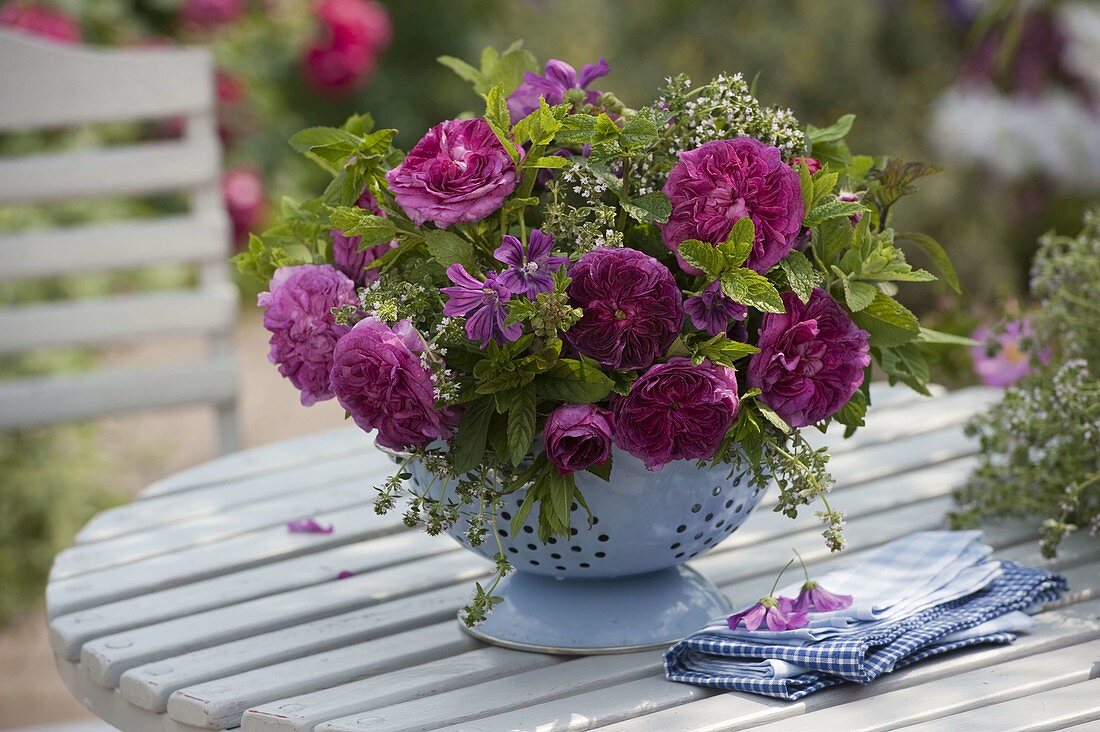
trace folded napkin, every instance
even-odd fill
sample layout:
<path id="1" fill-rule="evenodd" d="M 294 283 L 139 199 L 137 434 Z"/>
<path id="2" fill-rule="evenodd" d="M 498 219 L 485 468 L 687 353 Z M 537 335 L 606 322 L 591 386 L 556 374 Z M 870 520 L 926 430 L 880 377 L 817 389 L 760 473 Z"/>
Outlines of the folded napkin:
<path id="1" fill-rule="evenodd" d="M 930 531 L 916 533 L 884 545 L 853 562 L 814 578 L 831 593 L 853 595 L 853 604 L 847 608 L 831 612 L 813 614 L 807 627 L 790 631 L 727 629 L 725 618 L 716 619 L 705 631 L 727 637 L 794 645 L 801 645 L 864 630 L 871 623 L 909 616 L 924 610 L 971 594 L 981 589 L 998 577 L 1001 571 L 1001 563 L 988 560 L 993 548 L 981 543 L 981 531 Z M 797 596 L 801 582 L 781 589 L 777 594 L 792 597 Z"/>
<path id="2" fill-rule="evenodd" d="M 777 644 L 762 640 L 731 638 L 704 630 L 670 647 L 664 658 L 666 676 L 671 680 L 730 690 L 747 691 L 792 701 L 847 680 L 866 684 L 879 676 L 918 661 L 956 649 L 982 643 L 1013 643 L 1019 617 L 1011 614 L 1057 598 L 1068 587 L 1063 576 L 1046 570 L 1025 567 L 1013 562 L 999 562 L 1000 575 L 978 592 L 894 620 L 872 622 L 852 633 L 804 645 Z M 745 674 L 743 663 L 755 660 L 768 662 L 770 673 L 759 664 Z"/>

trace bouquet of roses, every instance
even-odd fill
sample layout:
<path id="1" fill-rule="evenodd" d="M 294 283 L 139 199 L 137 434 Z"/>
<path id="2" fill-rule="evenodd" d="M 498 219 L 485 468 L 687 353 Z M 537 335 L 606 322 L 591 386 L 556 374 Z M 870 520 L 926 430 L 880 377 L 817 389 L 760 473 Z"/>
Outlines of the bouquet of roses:
<path id="1" fill-rule="evenodd" d="M 675 459 L 745 464 L 759 485 L 778 484 L 779 510 L 789 516 L 830 489 L 825 453 L 810 447 L 798 430 L 839 421 L 850 434 L 864 421 L 871 364 L 922 393 L 929 375 L 923 348 L 952 338 L 926 329 L 895 298 L 898 282 L 934 281 L 934 275 L 909 265 L 899 243 L 921 247 L 953 288 L 957 279 L 940 245 L 924 234 L 895 232 L 889 225 L 890 210 L 932 166 L 852 154 L 843 139 L 854 122 L 850 114 L 826 128 L 801 127 L 790 111 L 763 107 L 740 75 L 719 77 L 701 87 L 674 76 L 653 103 L 635 110 L 597 86 L 610 69 L 603 60 L 580 70 L 552 59 L 539 74 L 533 57 L 517 44 L 503 52 L 486 49 L 479 69 L 451 57 L 441 58 L 484 98 L 484 114 L 439 122 L 407 154 L 393 147 L 394 129 L 374 129 L 369 115 L 352 117 L 342 128 L 310 128 L 291 138 L 291 145 L 331 172 L 333 180 L 317 200 L 283 202 L 280 220 L 235 261 L 269 287 L 259 299 L 271 337 L 270 359 L 300 391 L 303 405 L 335 397 L 357 424 L 402 457 L 396 475 L 379 488 L 379 511 L 394 507 L 411 458 L 458 486 L 447 500 L 411 494 L 406 519 L 439 534 L 463 518 L 470 543 L 483 542 L 504 494 L 526 487 L 526 498 L 513 526 L 536 514 L 540 539 L 569 535 L 571 503 L 585 504 L 573 478 L 578 470 L 610 478 L 612 443 L 656 471 Z M 830 546 L 841 548 L 843 515 L 827 505 L 820 514 Z M 491 607 L 491 590 L 479 593 L 473 609 Z M 498 578 L 510 569 L 503 551 L 497 555 Z"/>

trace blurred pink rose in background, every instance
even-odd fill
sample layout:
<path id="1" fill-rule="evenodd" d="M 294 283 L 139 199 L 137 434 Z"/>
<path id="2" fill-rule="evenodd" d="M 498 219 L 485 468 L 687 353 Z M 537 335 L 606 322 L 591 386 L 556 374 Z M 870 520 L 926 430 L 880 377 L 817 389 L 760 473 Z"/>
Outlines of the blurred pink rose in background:
<path id="1" fill-rule="evenodd" d="M 246 12 L 246 0 L 184 0 L 180 8 L 179 15 L 180 19 L 184 25 L 207 31 L 236 21 Z"/>
<path id="2" fill-rule="evenodd" d="M 81 30 L 76 21 L 62 10 L 30 2 L 15 1 L 0 7 L 0 26 L 24 31 L 37 36 L 62 43 L 72 44 L 81 42 Z"/>
<path id="3" fill-rule="evenodd" d="M 306 48 L 303 57 L 303 69 L 307 79 L 319 91 L 336 94 L 346 93 L 369 79 L 377 68 L 379 56 L 391 40 L 392 28 L 388 14 L 382 5 L 372 0 L 320 0 L 315 7 L 315 14 L 319 20 L 322 32 L 319 39 Z"/>
<path id="4" fill-rule="evenodd" d="M 234 243 L 240 244 L 247 241 L 249 233 L 259 225 L 266 213 L 266 193 L 262 179 L 256 171 L 249 167 L 240 167 L 224 172 L 221 184 L 222 193 L 228 213 L 232 222 Z"/>
<path id="5" fill-rule="evenodd" d="M 984 326 L 975 330 L 971 337 L 981 343 L 971 348 L 971 356 L 975 373 L 986 386 L 1007 387 L 1026 377 L 1031 372 L 1031 359 L 1024 342 L 1033 337 L 1034 333 L 1031 321 L 1025 317 L 1007 323 L 1000 329 L 995 330 Z M 1038 359 L 1042 364 L 1050 361 L 1050 353 L 1042 352 Z"/>

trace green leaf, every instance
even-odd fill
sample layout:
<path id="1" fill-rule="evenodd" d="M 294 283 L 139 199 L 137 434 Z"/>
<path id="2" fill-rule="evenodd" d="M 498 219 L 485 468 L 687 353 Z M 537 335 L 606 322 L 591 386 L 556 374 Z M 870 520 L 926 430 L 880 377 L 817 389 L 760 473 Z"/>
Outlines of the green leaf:
<path id="1" fill-rule="evenodd" d="M 613 465 L 613 460 L 611 455 L 609 454 L 608 458 L 601 463 L 597 463 L 592 465 L 587 468 L 587 472 L 591 473 L 605 481 L 609 481 Z"/>
<path id="2" fill-rule="evenodd" d="M 548 169 L 558 169 L 563 168 L 570 164 L 570 160 L 562 156 L 554 155 L 550 156 L 543 156 L 524 165 L 525 168 Z"/>
<path id="3" fill-rule="evenodd" d="M 886 373 L 891 384 L 899 382 L 904 383 L 919 393 L 927 396 L 931 395 L 927 388 L 926 384 L 931 377 L 929 367 L 918 346 L 912 342 L 893 347 L 872 348 L 872 354 L 881 369 Z"/>
<path id="4" fill-rule="evenodd" d="M 350 166 L 337 173 L 327 187 L 322 195 L 323 202 L 331 206 L 353 206 L 361 195 L 366 182 L 365 173 L 356 166 Z"/>
<path id="5" fill-rule="evenodd" d="M 346 146 L 350 151 L 358 145 L 360 138 L 352 133 L 339 128 L 317 126 L 304 129 L 291 136 L 288 142 L 296 151 L 303 153 L 321 147 Z"/>
<path id="6" fill-rule="evenodd" d="M 622 207 L 632 218 L 641 223 L 663 223 L 667 221 L 672 211 L 671 202 L 665 194 L 659 191 L 655 191 L 650 193 L 621 202 Z"/>
<path id="7" fill-rule="evenodd" d="M 539 107 L 517 123 L 513 128 L 513 134 L 517 144 L 522 144 L 529 140 L 536 146 L 545 146 L 551 142 L 562 125 L 568 110 L 568 105 L 557 105 L 551 108 L 543 98 L 539 99 Z"/>
<path id="8" fill-rule="evenodd" d="M 712 245 L 698 240 L 690 239 L 681 243 L 678 249 L 680 256 L 689 264 L 703 271 L 711 279 L 717 278 L 726 268 L 726 257 Z"/>
<path id="9" fill-rule="evenodd" d="M 807 303 L 814 289 L 822 282 L 822 275 L 802 252 L 794 250 L 785 259 L 780 261 L 780 266 L 785 274 L 790 287 L 803 303 Z"/>
<path id="10" fill-rule="evenodd" d="M 917 232 L 895 233 L 894 242 L 908 241 L 920 247 L 929 257 L 936 268 L 951 288 L 957 293 L 961 292 L 960 285 L 957 274 L 945 250 L 936 240 L 925 234 Z"/>
<path id="11" fill-rule="evenodd" d="M 513 466 L 519 466 L 528 453 L 534 440 L 536 417 L 536 394 L 534 388 L 528 387 L 520 392 L 508 413 L 508 444 L 509 458 Z"/>
<path id="12" fill-rule="evenodd" d="M 865 210 L 865 206 L 858 202 L 848 202 L 832 199 L 813 208 L 806 217 L 804 221 L 804 226 L 811 228 L 818 226 L 828 220 L 840 218 L 848 218 Z"/>
<path id="13" fill-rule="evenodd" d="M 275 271 L 282 266 L 291 266 L 308 263 L 307 259 L 292 255 L 284 249 L 276 247 L 268 247 L 260 237 L 250 233 L 247 250 L 234 256 L 231 260 L 241 274 L 254 278 L 264 286 L 268 285 Z"/>
<path id="14" fill-rule="evenodd" d="M 855 231 L 847 220 L 833 220 L 824 223 L 814 231 L 820 248 L 820 256 L 828 265 L 837 262 L 844 253 L 851 248 Z"/>
<path id="15" fill-rule="evenodd" d="M 907 309 L 895 300 L 878 290 L 870 305 L 858 312 L 853 313 L 853 319 L 858 326 L 870 334 L 870 342 L 872 346 L 890 347 L 902 345 L 911 341 L 920 334 L 918 319 Z"/>
<path id="16" fill-rule="evenodd" d="M 835 142 L 844 138 L 850 131 L 855 120 L 855 114 L 845 114 L 834 123 L 824 128 L 818 128 L 811 125 L 808 126 L 806 136 L 811 145 L 827 142 Z"/>
<path id="17" fill-rule="evenodd" d="M 755 225 L 750 217 L 742 217 L 735 222 L 726 241 L 719 245 L 719 249 L 724 253 L 730 266 L 739 267 L 745 262 L 751 253 L 755 240 Z"/>
<path id="18" fill-rule="evenodd" d="M 619 138 L 620 144 L 623 148 L 643 147 L 656 141 L 659 135 L 659 129 L 655 122 L 643 114 L 639 113 L 630 118 L 621 129 L 621 134 Z"/>
<path id="19" fill-rule="evenodd" d="M 724 293 L 729 297 L 737 302 L 767 313 L 783 313 L 785 309 L 781 296 L 773 284 L 765 277 L 751 270 L 742 268 L 725 272 L 721 275 L 720 280 Z"/>
<path id="20" fill-rule="evenodd" d="M 839 178 L 839 174 L 822 169 L 813 179 L 813 200 L 811 206 L 807 206 L 807 210 L 812 209 L 814 204 L 818 203 L 832 192 Z"/>
<path id="21" fill-rule="evenodd" d="M 845 300 L 851 312 L 855 313 L 863 310 L 870 306 L 880 291 L 873 285 L 864 282 L 856 281 L 845 278 L 842 281 L 843 285 Z"/>
<path id="22" fill-rule="evenodd" d="M 596 125 L 597 119 L 594 115 L 584 114 L 573 114 L 566 117 L 555 136 L 555 142 L 560 145 L 581 145 L 594 143 L 596 139 Z"/>
<path id="23" fill-rule="evenodd" d="M 502 130 L 507 130 L 511 128 L 510 116 L 502 83 L 498 83 L 492 87 L 485 96 L 486 104 L 485 119 Z"/>
<path id="24" fill-rule="evenodd" d="M 782 432 L 786 434 L 790 433 L 792 428 L 774 411 L 762 403 L 758 402 L 755 404 L 761 415 Z"/>
<path id="25" fill-rule="evenodd" d="M 448 68 L 461 78 L 474 85 L 475 90 L 485 86 L 485 82 L 484 75 L 477 69 L 468 63 L 453 56 L 444 55 L 437 57 L 436 61 Z"/>
<path id="26" fill-rule="evenodd" d="M 453 264 L 461 264 L 468 269 L 475 267 L 474 253 L 472 244 L 455 233 L 445 230 L 429 230 L 424 233 L 426 248 L 433 259 L 446 268 Z"/>
<path id="27" fill-rule="evenodd" d="M 541 397 L 575 403 L 593 403 L 606 398 L 611 391 L 614 382 L 595 365 L 581 360 L 564 358 L 558 360 L 554 367 L 537 377 L 535 383 Z"/>
<path id="28" fill-rule="evenodd" d="M 697 364 L 705 359 L 713 363 L 728 366 L 732 366 L 734 362 L 745 356 L 759 352 L 758 348 L 749 344 L 729 339 L 723 333 L 696 344 L 692 349 L 693 359 Z"/>
<path id="29" fill-rule="evenodd" d="M 397 232 L 396 226 L 388 219 L 374 214 L 364 209 L 356 207 L 338 207 L 333 210 L 330 216 L 330 222 L 333 227 L 342 231 L 345 236 L 351 237 L 356 236 L 361 237 L 360 248 L 379 245 L 393 240 Z"/>
<path id="30" fill-rule="evenodd" d="M 981 345 L 980 342 L 970 338 L 927 328 L 921 326 L 919 335 L 915 342 L 931 344 L 954 345 L 972 347 Z"/>
<path id="31" fill-rule="evenodd" d="M 864 420 L 868 406 L 868 402 L 866 394 L 861 390 L 857 390 L 852 397 L 835 416 L 836 420 L 840 423 L 848 427 L 859 427 L 864 426 L 865 422 Z"/>
<path id="32" fill-rule="evenodd" d="M 482 461 L 485 451 L 490 420 L 495 410 L 493 398 L 483 397 L 470 404 L 465 411 L 455 436 L 451 442 L 451 449 L 453 453 L 453 462 L 458 473 L 463 474 L 475 468 Z"/>

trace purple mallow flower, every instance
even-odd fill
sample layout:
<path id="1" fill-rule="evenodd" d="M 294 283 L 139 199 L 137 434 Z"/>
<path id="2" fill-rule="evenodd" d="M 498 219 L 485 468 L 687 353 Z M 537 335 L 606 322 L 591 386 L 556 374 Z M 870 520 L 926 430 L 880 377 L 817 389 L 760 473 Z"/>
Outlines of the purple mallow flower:
<path id="1" fill-rule="evenodd" d="M 506 197 L 515 190 L 517 183 L 515 163 L 484 119 L 477 118 L 468 120 L 449 120 L 437 124 L 415 145 L 401 164 L 387 173 L 387 178 L 397 203 L 418 227 L 429 220 L 442 229 L 459 222 L 480 221 L 499 209 Z"/>
<path id="2" fill-rule="evenodd" d="M 671 461 L 681 459 L 707 460 L 713 458 L 723 437 L 737 416 L 740 406 L 735 372 L 729 368 L 704 361 L 697 365 L 684 357 L 675 357 L 666 362 L 653 366 L 634 382 L 626 395 L 615 398 L 612 405 L 614 440 L 619 447 L 643 461 L 649 470 L 658 470 Z"/>
<path id="3" fill-rule="evenodd" d="M 763 598 L 746 610 L 729 616 L 727 623 L 730 629 L 737 629 L 742 622 L 748 631 L 755 631 L 763 626 L 772 631 L 782 631 L 793 630 L 805 627 L 809 621 L 806 613 L 795 610 L 790 599 L 784 597 L 778 598 L 770 595 Z"/>
<path id="4" fill-rule="evenodd" d="M 706 331 L 711 337 L 727 332 L 730 320 L 743 321 L 747 316 L 747 307 L 733 300 L 723 293 L 720 282 L 715 281 L 702 290 L 699 295 L 690 297 L 684 302 L 684 309 L 695 327 Z"/>
<path id="5" fill-rule="evenodd" d="M 683 320 L 682 294 L 671 272 L 654 258 L 634 249 L 602 247 L 585 254 L 570 270 L 571 280 L 567 290 L 571 304 L 582 309 L 584 315 L 566 333 L 566 338 L 577 352 L 595 359 L 604 366 L 617 370 L 645 368 L 664 355 L 680 331 Z"/>
<path id="6" fill-rule="evenodd" d="M 353 281 L 331 265 L 300 265 L 279 268 L 271 279 L 268 292 L 259 293 L 258 304 L 266 309 L 263 318 L 265 328 L 271 332 L 269 360 L 278 365 L 279 372 L 300 390 L 301 403 L 306 406 L 333 397 L 329 375 L 335 343 L 349 330 L 348 326 L 337 324 L 332 313 L 333 307 L 358 304 Z"/>
<path id="7" fill-rule="evenodd" d="M 610 455 L 612 433 L 610 412 L 590 404 L 568 404 L 556 408 L 548 417 L 543 430 L 546 456 L 561 474 L 567 474 L 606 462 Z"/>
<path id="8" fill-rule="evenodd" d="M 782 292 L 785 313 L 764 315 L 759 333 L 759 352 L 751 357 L 747 371 L 748 386 L 761 389 L 760 399 L 792 427 L 797 428 L 813 424 L 833 415 L 844 406 L 863 382 L 865 369 L 870 362 L 867 333 L 856 326 L 847 312 L 822 289 L 816 288 L 804 305 L 793 292 Z"/>
<path id="9" fill-rule="evenodd" d="M 403 450 L 426 445 L 438 439 L 450 439 L 457 415 L 450 409 L 437 410 L 431 371 L 420 359 L 426 346 L 419 332 L 405 319 L 391 327 L 372 316 L 361 321 L 336 344 L 331 374 L 332 387 L 339 402 L 359 427 L 365 431 L 378 430 L 377 444 L 396 450 Z"/>
<path id="10" fill-rule="evenodd" d="M 442 313 L 449 317 L 466 316 L 465 331 L 469 339 L 478 342 L 484 349 L 492 339 L 499 343 L 517 340 L 522 334 L 522 325 L 517 322 L 506 326 L 507 312 L 503 304 L 511 298 L 511 291 L 500 282 L 497 275 L 490 273 L 483 282 L 470 275 L 461 264 L 453 264 L 447 270 L 447 276 L 456 286 L 441 288 L 441 292 L 449 297 Z"/>
<path id="11" fill-rule="evenodd" d="M 567 257 L 549 255 L 554 243 L 552 236 L 539 230 L 534 230 L 530 232 L 526 248 L 515 236 L 505 235 L 501 246 L 495 250 L 494 257 L 499 261 L 510 266 L 496 276 L 496 282 L 506 288 L 513 294 L 525 294 L 532 301 L 540 292 L 547 292 L 553 289 L 552 275 L 569 261 Z"/>
<path id="12" fill-rule="evenodd" d="M 371 247 L 360 249 L 361 237 L 348 237 L 338 230 L 333 230 L 331 234 L 332 238 L 332 254 L 337 267 L 355 282 L 358 287 L 378 280 L 380 272 L 377 268 L 367 268 L 368 265 L 396 246 L 397 242 L 393 241 Z M 385 216 L 374 197 L 368 190 L 364 190 L 355 205 L 361 208 L 380 216 Z"/>
<path id="13" fill-rule="evenodd" d="M 561 104 L 567 92 L 572 89 L 581 89 L 586 91 L 585 103 L 593 104 L 598 100 L 599 92 L 588 89 L 588 85 L 595 80 L 608 74 L 609 68 L 605 60 L 601 58 L 597 64 L 590 64 L 583 67 L 579 76 L 573 66 L 561 60 L 551 59 L 546 63 L 543 76 L 530 72 L 525 72 L 523 81 L 507 99 L 507 103 L 513 125 L 539 107 L 539 98 L 544 98 L 549 105 Z"/>
<path id="14" fill-rule="evenodd" d="M 1031 372 L 1031 362 L 1028 354 L 1024 348 L 1024 341 L 1034 337 L 1033 327 L 1029 319 L 1024 318 L 1006 323 L 998 333 L 986 327 L 978 328 L 971 337 L 982 344 L 971 348 L 971 356 L 975 373 L 986 386 L 1007 387 L 1026 377 Z M 1050 361 L 1050 352 L 1043 352 L 1038 360 L 1044 364 Z"/>
<path id="15" fill-rule="evenodd" d="M 833 593 L 823 588 L 815 581 L 807 579 L 801 589 L 798 596 L 791 604 L 790 608 L 794 613 L 828 612 L 844 609 L 852 605 L 853 599 L 852 595 L 841 595 Z"/>
<path id="16" fill-rule="evenodd" d="M 670 173 L 664 189 L 672 204 L 672 213 L 661 231 L 667 247 L 676 253 L 682 268 L 690 274 L 700 274 L 699 270 L 679 258 L 678 248 L 684 240 L 694 239 L 716 245 L 725 242 L 738 219 L 749 217 L 755 226 L 755 243 L 744 265 L 762 274 L 789 254 L 800 231 L 805 212 L 799 174 L 784 162 L 778 149 L 751 138 L 742 137 L 709 142 L 694 150 L 683 153 Z"/>
<path id="17" fill-rule="evenodd" d="M 331 524 L 326 527 L 321 525 L 313 518 L 305 519 L 293 520 L 287 523 L 287 528 L 290 533 L 303 533 L 332 534 L 335 527 Z"/>

